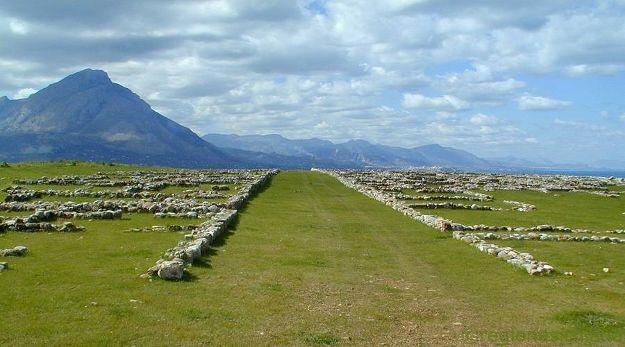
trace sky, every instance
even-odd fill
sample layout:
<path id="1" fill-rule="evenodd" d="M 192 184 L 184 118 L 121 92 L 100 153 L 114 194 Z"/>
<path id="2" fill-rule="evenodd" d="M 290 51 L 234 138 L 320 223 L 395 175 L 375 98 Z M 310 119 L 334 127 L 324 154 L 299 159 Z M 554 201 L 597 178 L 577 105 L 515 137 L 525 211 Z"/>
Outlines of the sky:
<path id="1" fill-rule="evenodd" d="M 199 133 L 269 134 L 276 133 L 291 138 L 317 137 L 338 142 L 358 138 L 381 144 L 409 147 L 434 143 L 463 149 L 487 158 L 512 156 L 531 160 L 625 167 L 625 0 L 588 1 L 412 0 L 359 1 L 353 0 L 246 1 L 198 1 L 144 0 L 128 1 L 23 0 L 0 2 L 0 95 L 21 99 L 73 72 L 86 68 L 105 69 L 113 81 L 128 87 L 151 104 L 155 110 Z"/>

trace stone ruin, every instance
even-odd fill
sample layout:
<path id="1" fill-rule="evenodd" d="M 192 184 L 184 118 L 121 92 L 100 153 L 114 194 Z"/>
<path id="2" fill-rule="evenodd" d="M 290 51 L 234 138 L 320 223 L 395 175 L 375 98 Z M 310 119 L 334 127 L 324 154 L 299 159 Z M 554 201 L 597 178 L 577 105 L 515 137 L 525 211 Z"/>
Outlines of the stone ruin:
<path id="1" fill-rule="evenodd" d="M 131 230 L 139 232 L 170 231 L 188 231 L 184 239 L 173 248 L 167 250 L 155 266 L 148 270 L 148 274 L 168 280 L 179 280 L 183 278 L 185 267 L 200 257 L 209 247 L 234 221 L 238 212 L 254 194 L 266 186 L 277 170 L 164 170 L 160 171 L 122 171 L 79 176 L 42 177 L 38 179 L 16 180 L 13 185 L 3 190 L 6 194 L 5 201 L 0 203 L 0 212 L 30 212 L 28 216 L 12 217 L 0 217 L 0 233 L 11 231 L 20 232 L 78 232 L 86 230 L 83 226 L 78 226 L 67 219 L 88 220 L 110 220 L 121 219 L 125 214 L 142 213 L 152 214 L 155 219 L 171 218 L 208 219 L 198 225 L 179 225 L 143 227 Z M 46 201 L 46 197 L 89 198 L 97 200 L 84 202 L 62 201 Z M 39 185 L 80 186 L 74 189 L 34 189 Z M 15 248 L 1 251 L 0 255 L 16 255 L 24 250 Z M 174 193 L 162 192 L 169 187 L 185 187 L 190 188 Z M 2 270 L 8 269 L 8 264 L 1 263 Z M 220 199 L 224 202 L 206 201 L 209 199 Z M 202 184 L 209 187 L 202 190 Z"/>
<path id="2" fill-rule="evenodd" d="M 201 224 L 191 232 L 185 235 L 185 239 L 179 242 L 177 246 L 166 251 L 164 255 L 152 268 L 148 269 L 147 274 L 169 280 L 178 280 L 182 279 L 185 266 L 193 263 L 193 261 L 199 258 L 209 249 L 211 244 L 225 232 L 236 218 L 239 210 L 256 193 L 266 186 L 270 180 L 270 178 L 278 172 L 274 170 L 266 172 L 253 181 L 249 182 L 240 188 L 237 193 L 229 198 L 226 203 L 224 208 L 218 212 L 208 221 Z"/>
<path id="3" fill-rule="evenodd" d="M 553 241 L 625 243 L 625 238 L 613 237 L 604 234 L 623 234 L 623 230 L 594 231 L 582 229 L 574 229 L 562 226 L 541 225 L 528 228 L 507 226 L 469 225 L 460 224 L 435 215 L 424 214 L 414 209 L 440 209 L 503 210 L 475 204 L 469 205 L 451 202 L 436 202 L 412 203 L 408 201 L 457 200 L 480 201 L 492 201 L 493 197 L 486 194 L 472 191 L 478 189 L 486 191 L 505 190 L 530 190 L 542 192 L 566 191 L 581 192 L 609 197 L 618 197 L 622 192 L 609 191 L 608 186 L 613 185 L 625 186 L 625 179 L 591 177 L 495 174 L 427 171 L 348 170 L 330 170 L 312 169 L 330 175 L 345 185 L 387 205 L 402 213 L 427 225 L 444 232 L 451 232 L 452 237 L 467 243 L 484 253 L 497 257 L 534 275 L 551 274 L 555 269 L 546 262 L 536 260 L 531 254 L 517 251 L 510 247 L 501 247 L 486 240 L 524 240 Z M 512 211 L 529 212 L 537 208 L 533 205 L 522 202 L 507 200 L 503 202 L 512 206 Z M 438 194 L 415 196 L 402 193 L 403 189 L 412 189 L 418 193 Z M 580 234 L 603 234 L 589 236 Z"/>

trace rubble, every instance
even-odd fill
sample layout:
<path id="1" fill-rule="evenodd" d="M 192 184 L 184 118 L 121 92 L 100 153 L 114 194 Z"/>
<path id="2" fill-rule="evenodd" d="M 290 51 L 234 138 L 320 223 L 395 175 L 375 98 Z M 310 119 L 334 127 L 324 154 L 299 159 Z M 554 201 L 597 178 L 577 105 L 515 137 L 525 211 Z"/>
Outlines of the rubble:
<path id="1" fill-rule="evenodd" d="M 15 212 L 32 212 L 29 216 L 0 219 L 0 232 L 13 231 L 50 231 L 69 232 L 85 230 L 83 226 L 78 226 L 67 219 L 110 220 L 120 219 L 126 214 L 145 213 L 152 214 L 155 219 L 179 218 L 197 220 L 206 220 L 196 225 L 155 225 L 151 227 L 133 228 L 131 232 L 187 232 L 184 238 L 174 248 L 168 249 L 154 267 L 148 269 L 148 274 L 168 280 L 181 280 L 186 267 L 205 252 L 208 248 L 234 221 L 240 208 L 257 192 L 263 188 L 278 171 L 274 170 L 170 170 L 154 171 L 142 170 L 138 171 L 121 171 L 80 176 L 72 175 L 13 181 L 13 185 L 3 190 L 6 194 L 5 202 L 0 202 L 0 211 Z M 42 201 L 44 197 L 81 198 L 94 198 L 94 201 Z M 38 185 L 65 186 L 69 189 L 36 189 Z M 9 255 L 17 254 L 18 250 L 13 249 L 1 251 Z M 189 187 L 180 192 L 179 187 Z M 175 189 L 163 191 L 171 186 Z M 219 199 L 223 202 L 209 200 Z"/>
<path id="2" fill-rule="evenodd" d="M 521 202 L 508 200 L 504 200 L 503 202 L 507 204 L 513 205 L 515 210 L 522 212 L 527 212 L 535 210 L 537 208 L 533 205 Z"/>

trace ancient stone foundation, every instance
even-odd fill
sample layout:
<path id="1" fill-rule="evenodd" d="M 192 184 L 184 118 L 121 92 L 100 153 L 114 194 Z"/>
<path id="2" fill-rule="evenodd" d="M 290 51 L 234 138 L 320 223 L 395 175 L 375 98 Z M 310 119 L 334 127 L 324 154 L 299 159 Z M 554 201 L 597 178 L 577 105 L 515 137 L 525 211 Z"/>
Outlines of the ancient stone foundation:
<path id="1" fill-rule="evenodd" d="M 278 171 L 274 170 L 262 174 L 255 180 L 239 188 L 238 192 L 227 200 L 226 207 L 215 214 L 207 221 L 201 224 L 191 232 L 185 235 L 185 239 L 179 242 L 177 246 L 167 250 L 162 258 L 158 260 L 156 264 L 147 271 L 147 275 L 154 276 L 167 280 L 181 280 L 184 275 L 185 267 L 191 264 L 209 250 L 212 243 L 216 240 L 230 227 L 237 217 L 238 210 L 244 206 L 254 194 L 267 185 L 271 179 Z"/>

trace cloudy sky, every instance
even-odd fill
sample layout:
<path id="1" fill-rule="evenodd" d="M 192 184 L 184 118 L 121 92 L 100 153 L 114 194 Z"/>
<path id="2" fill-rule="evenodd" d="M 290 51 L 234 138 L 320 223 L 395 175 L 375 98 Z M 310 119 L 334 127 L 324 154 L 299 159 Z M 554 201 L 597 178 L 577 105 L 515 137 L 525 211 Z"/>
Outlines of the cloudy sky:
<path id="1" fill-rule="evenodd" d="M 514 156 L 538 160 L 587 163 L 618 161 L 625 162 L 625 1 L 415 0 L 360 1 L 352 0 L 246 1 L 178 1 L 162 0 L 128 1 L 22 0 L 0 2 L 0 94 L 19 99 L 73 72 L 89 67 L 106 70 L 113 80 L 134 90 L 158 111 L 201 134 L 210 133 L 262 134 L 276 133 L 293 138 L 318 137 L 335 141 L 359 138 L 390 145 L 412 146 L 435 143 L 461 148 L 486 157 Z"/>

